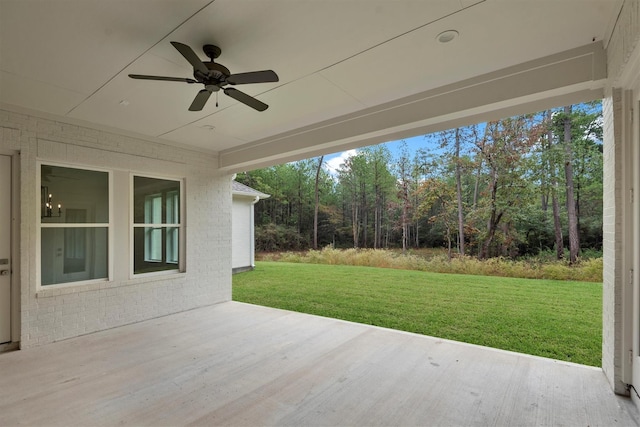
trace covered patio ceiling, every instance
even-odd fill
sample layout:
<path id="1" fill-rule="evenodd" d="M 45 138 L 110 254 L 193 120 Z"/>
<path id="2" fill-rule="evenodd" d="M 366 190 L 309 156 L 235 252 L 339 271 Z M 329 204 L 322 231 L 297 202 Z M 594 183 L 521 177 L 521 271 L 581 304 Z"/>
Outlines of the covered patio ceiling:
<path id="1" fill-rule="evenodd" d="M 408 136 L 500 116 L 601 97 L 606 70 L 605 50 L 622 4 L 621 0 L 549 0 L 527 1 L 497 0 L 304 0 L 0 0 L 0 100 L 7 109 L 49 115 L 96 127 L 143 136 L 164 143 L 218 154 L 221 169 L 237 171 Z M 126 77 L 129 73 L 192 77 L 192 67 L 169 42 L 187 43 L 204 61 L 201 45 L 214 43 L 223 49 L 218 61 L 235 73 L 273 68 L 281 79 L 277 82 L 237 87 L 271 106 L 260 113 L 220 93 L 218 108 L 212 98 L 201 112 L 187 111 L 201 85 L 135 80 Z M 447 43 L 438 42 L 438 35 L 447 30 L 457 30 L 458 37 Z"/>

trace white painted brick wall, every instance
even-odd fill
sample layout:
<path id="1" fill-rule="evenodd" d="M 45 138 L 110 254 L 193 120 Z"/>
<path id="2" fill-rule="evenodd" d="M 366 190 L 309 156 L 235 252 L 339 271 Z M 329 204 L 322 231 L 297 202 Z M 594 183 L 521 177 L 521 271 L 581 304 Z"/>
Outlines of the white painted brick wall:
<path id="1" fill-rule="evenodd" d="M 20 152 L 21 225 L 21 257 L 18 261 L 21 273 L 21 347 L 25 348 L 161 316 L 231 299 L 231 201 L 230 176 L 217 172 L 217 157 L 199 152 L 174 148 L 168 145 L 80 126 L 74 124 L 0 110 L 0 149 Z M 113 273 L 121 279 L 88 285 L 38 290 L 36 281 L 37 227 L 39 221 L 38 186 L 36 179 L 36 164 L 38 160 L 101 168 L 121 173 L 135 173 L 177 176 L 185 179 L 186 273 L 172 276 L 128 279 L 129 265 L 115 265 L 116 269 L 127 269 Z M 115 231 L 128 237 L 128 224 L 124 229 Z M 126 244 L 115 249 L 130 251 Z"/>
<path id="2" fill-rule="evenodd" d="M 607 65 L 608 79 L 613 82 L 619 78 L 628 62 L 637 43 L 640 32 L 640 0 L 625 0 L 623 4 L 622 9 L 615 26 L 608 44 L 606 47 L 607 53 Z"/>
<path id="3" fill-rule="evenodd" d="M 603 101 L 604 137 L 604 164 L 603 177 L 604 181 L 603 196 L 603 256 L 604 260 L 603 281 L 603 331 L 602 354 L 602 367 L 614 390 L 619 393 L 627 392 L 621 380 L 622 315 L 622 260 L 621 253 L 622 211 L 621 183 L 622 175 L 622 90 L 613 88 Z"/>
<path id="4" fill-rule="evenodd" d="M 640 36 L 640 0 L 625 0 L 607 47 L 607 86 L 603 107 L 604 131 L 603 248 L 604 269 L 603 274 L 603 325 L 602 364 L 603 370 L 616 393 L 624 394 L 628 393 L 622 380 L 623 336 L 624 329 L 623 320 L 623 289 L 625 280 L 623 251 L 625 212 L 624 205 L 626 197 L 623 181 L 625 150 L 631 143 L 630 136 L 625 135 L 624 129 L 628 116 L 623 109 L 623 99 L 624 91 L 632 88 L 622 86 L 620 80 L 630 66 L 632 57 Z"/>

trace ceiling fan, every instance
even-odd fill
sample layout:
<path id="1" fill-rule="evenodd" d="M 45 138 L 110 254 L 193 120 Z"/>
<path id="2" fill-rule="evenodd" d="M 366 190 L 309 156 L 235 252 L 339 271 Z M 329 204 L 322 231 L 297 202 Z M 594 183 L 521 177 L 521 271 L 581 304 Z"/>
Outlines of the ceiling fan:
<path id="1" fill-rule="evenodd" d="M 203 46 L 203 51 L 211 60 L 203 63 L 195 52 L 187 45 L 174 41 L 170 42 L 178 51 L 193 67 L 193 73 L 194 79 L 187 78 L 129 74 L 129 78 L 148 80 L 183 82 L 191 84 L 200 82 L 205 88 L 199 91 L 189 108 L 190 111 L 201 111 L 213 92 L 217 92 L 221 89 L 228 96 L 258 111 L 263 111 L 267 109 L 268 105 L 247 94 L 232 87 L 223 87 L 229 85 L 235 85 L 255 83 L 278 82 L 279 78 L 273 70 L 265 70 L 233 74 L 224 66 L 213 61 L 221 55 L 221 49 L 217 46 L 208 44 Z"/>

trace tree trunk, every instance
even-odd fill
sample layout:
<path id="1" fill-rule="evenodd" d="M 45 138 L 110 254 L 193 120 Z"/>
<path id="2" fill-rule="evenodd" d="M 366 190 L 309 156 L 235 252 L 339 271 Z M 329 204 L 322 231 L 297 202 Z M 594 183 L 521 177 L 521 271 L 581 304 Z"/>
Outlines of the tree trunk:
<path id="1" fill-rule="evenodd" d="M 402 204 L 403 202 L 402 211 L 402 216 L 401 220 L 402 224 L 402 254 L 405 254 L 407 249 L 408 231 L 408 223 L 407 219 L 408 215 L 408 207 L 406 201 L 404 187 L 403 189 L 403 197 Z"/>
<path id="2" fill-rule="evenodd" d="M 551 156 L 549 156 L 549 167 L 551 190 L 552 206 L 552 210 L 554 226 L 554 230 L 556 254 L 556 258 L 560 260 L 564 258 L 564 245 L 562 229 L 561 225 L 559 204 L 557 194 L 557 189 L 558 185 L 557 178 L 556 164 Z M 553 143 L 553 133 L 551 125 L 552 113 L 550 109 L 547 113 L 548 126 L 547 137 L 547 149 L 552 151 Z"/>
<path id="3" fill-rule="evenodd" d="M 490 198 L 491 207 L 490 208 L 490 217 L 487 223 L 487 235 L 480 250 L 479 257 L 481 259 L 488 259 L 490 247 L 499 223 L 502 217 L 504 212 L 498 213 L 496 203 L 498 183 L 498 178 L 497 171 L 492 168 L 491 175 Z"/>
<path id="4" fill-rule="evenodd" d="M 481 157 L 477 167 L 475 180 L 473 200 L 473 210 L 475 211 L 477 204 L 479 192 L 479 187 L 481 174 L 483 163 L 483 158 Z M 484 135 L 482 140 L 479 144 L 476 137 L 476 144 L 482 153 L 483 152 L 488 136 L 489 132 L 489 128 L 488 124 L 485 126 Z"/>
<path id="5" fill-rule="evenodd" d="M 354 248 L 358 248 L 359 233 L 358 214 L 358 207 L 357 202 L 354 202 L 352 206 L 352 226 L 353 242 Z"/>
<path id="6" fill-rule="evenodd" d="M 374 249 L 377 249 L 379 246 L 378 242 L 379 240 L 379 219 L 380 221 L 379 215 L 379 211 L 377 205 L 378 202 L 376 200 L 376 205 L 374 209 Z"/>
<path id="7" fill-rule="evenodd" d="M 402 255 L 406 254 L 407 247 L 408 231 L 408 224 L 403 222 L 405 221 L 403 219 L 402 232 Z"/>
<path id="8" fill-rule="evenodd" d="M 319 200 L 319 178 L 324 156 L 321 156 L 319 159 L 316 171 L 314 194 L 315 198 L 314 212 L 313 237 L 313 249 L 318 249 L 318 222 Z"/>
<path id="9" fill-rule="evenodd" d="M 302 177 L 300 171 L 298 171 L 297 204 L 297 232 L 300 236 L 302 229 Z"/>
<path id="10" fill-rule="evenodd" d="M 474 212 L 476 210 L 479 192 L 479 188 L 481 172 L 483 163 L 483 159 L 480 159 L 476 171 L 475 183 L 474 186 L 473 202 L 472 204 Z"/>
<path id="11" fill-rule="evenodd" d="M 408 219 L 409 207 L 408 190 L 407 185 L 406 178 L 403 174 L 403 181 L 401 184 L 402 214 L 401 223 L 402 221 L 402 254 L 404 255 L 407 249 L 409 236 L 408 235 L 408 229 L 409 223 Z"/>
<path id="12" fill-rule="evenodd" d="M 580 247 L 578 227 L 578 223 L 574 193 L 572 160 L 571 113 L 572 107 L 567 105 L 564 109 L 565 116 L 564 123 L 565 166 L 567 205 L 569 232 L 570 265 L 576 262 L 579 254 Z"/>
<path id="13" fill-rule="evenodd" d="M 378 160 L 376 160 L 373 165 L 374 169 L 374 191 L 375 195 L 374 206 L 374 242 L 373 246 L 375 250 L 380 247 L 381 233 L 381 193 L 379 165 Z"/>
<path id="14" fill-rule="evenodd" d="M 460 154 L 460 132 L 459 128 L 456 128 L 455 135 L 455 157 L 456 165 L 455 169 L 457 193 L 458 213 L 458 229 L 459 251 L 460 255 L 465 255 L 465 247 L 464 224 L 464 217 L 462 197 L 461 175 Z"/>
<path id="15" fill-rule="evenodd" d="M 451 234 L 451 230 L 449 225 L 447 222 L 446 227 L 446 234 L 448 246 L 448 260 L 451 261 L 452 257 L 452 247 Z"/>
<path id="16" fill-rule="evenodd" d="M 556 251 L 556 257 L 559 261 L 564 258 L 564 243 L 561 224 L 560 219 L 559 204 L 555 187 L 552 190 L 552 206 L 554 222 L 555 243 Z M 552 185 L 557 186 L 557 182 Z"/>
<path id="17" fill-rule="evenodd" d="M 367 201 L 367 194 L 366 183 L 363 175 L 361 186 L 362 202 L 361 209 L 362 215 L 361 213 L 363 228 L 362 226 L 363 243 L 362 247 L 367 248 L 368 246 L 368 225 L 369 211 Z"/>

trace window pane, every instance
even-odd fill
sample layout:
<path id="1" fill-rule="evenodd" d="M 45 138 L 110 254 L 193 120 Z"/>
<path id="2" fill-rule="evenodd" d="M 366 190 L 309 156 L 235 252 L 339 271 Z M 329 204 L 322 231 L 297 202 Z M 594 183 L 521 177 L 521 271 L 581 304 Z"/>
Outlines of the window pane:
<path id="1" fill-rule="evenodd" d="M 51 223 L 109 223 L 109 186 L 108 173 L 88 170 L 47 165 L 41 165 L 41 187 L 40 202 L 41 220 L 42 224 Z"/>
<path id="2" fill-rule="evenodd" d="M 86 244 L 87 236 L 87 228 L 68 228 L 64 230 L 64 251 L 63 271 L 65 274 L 72 273 L 78 273 L 85 270 L 87 259 L 87 248 Z"/>
<path id="3" fill-rule="evenodd" d="M 134 227 L 134 274 L 138 274 L 145 273 L 168 270 L 178 270 L 178 254 L 179 256 L 178 247 L 179 229 L 174 227 Z M 166 241 L 166 245 L 162 243 Z"/>
<path id="4" fill-rule="evenodd" d="M 168 227 L 169 224 L 174 225 L 180 225 L 180 181 L 133 176 L 134 210 L 134 224 L 133 257 L 134 274 L 178 269 L 180 240 L 179 227 Z"/>
<path id="5" fill-rule="evenodd" d="M 108 236 L 107 227 L 91 227 L 87 228 L 66 227 L 62 228 L 41 228 L 41 282 L 43 286 L 71 282 L 99 279 L 106 279 L 108 274 Z"/>
<path id="6" fill-rule="evenodd" d="M 167 263 L 177 264 L 179 259 L 179 229 L 175 227 L 167 227 L 167 237 L 166 241 Z"/>
<path id="7" fill-rule="evenodd" d="M 145 259 L 146 262 L 162 262 L 162 245 L 163 229 L 160 227 L 144 227 L 145 241 L 144 243 Z"/>
<path id="8" fill-rule="evenodd" d="M 171 224 L 175 224 L 179 223 L 179 195 L 177 191 L 171 191 L 167 193 L 166 218 L 166 223 Z"/>
<path id="9" fill-rule="evenodd" d="M 152 194 L 154 195 L 145 196 L 144 213 L 144 223 L 149 224 L 162 224 L 162 194 Z"/>
<path id="10" fill-rule="evenodd" d="M 179 223 L 179 206 L 171 205 L 175 199 L 179 201 L 180 182 L 178 181 L 134 176 L 134 224 L 140 224 Z M 167 212 L 170 207 L 171 213 Z"/>

